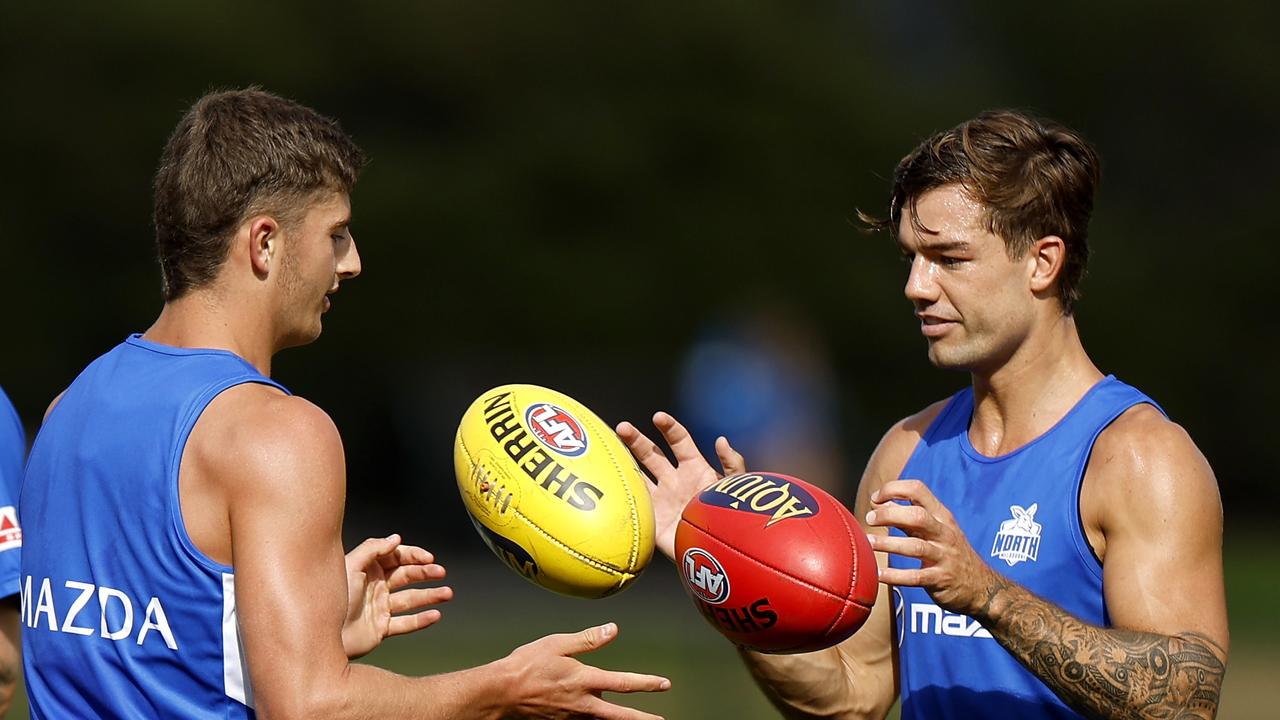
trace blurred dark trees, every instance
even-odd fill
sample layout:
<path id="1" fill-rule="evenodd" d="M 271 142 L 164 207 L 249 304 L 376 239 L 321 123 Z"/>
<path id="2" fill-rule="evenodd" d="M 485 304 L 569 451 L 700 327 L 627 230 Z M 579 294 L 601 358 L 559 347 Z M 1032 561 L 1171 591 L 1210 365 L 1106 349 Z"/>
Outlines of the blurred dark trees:
<path id="1" fill-rule="evenodd" d="M 968 378 L 932 370 L 900 289 L 906 273 L 888 239 L 858 233 L 854 209 L 879 210 L 892 166 L 922 137 L 994 106 L 1029 107 L 1082 130 L 1102 151 L 1105 177 L 1092 230 L 1094 258 L 1079 315 L 1086 344 L 1100 366 L 1149 392 L 1195 437 L 1219 474 L 1229 517 L 1259 513 L 1280 498 L 1272 481 L 1279 463 L 1275 259 L 1269 230 L 1279 194 L 1280 65 L 1273 6 L 1232 0 L 1194 14 L 1166 3 L 1089 2 L 1068 6 L 982 2 L 963 9 L 947 2 L 713 2 L 582 3 L 6 3 L 0 10 L 0 140 L 5 167 L 0 207 L 6 329 L 0 378 L 33 431 L 45 404 L 93 357 L 151 321 L 161 302 L 150 242 L 150 178 L 161 146 L 188 103 L 209 88 L 258 84 L 338 117 L 372 157 L 353 201 L 365 275 L 339 293 L 318 346 L 283 354 L 276 377 L 330 411 L 347 439 L 352 536 L 398 529 L 434 547 L 475 547 L 454 492 L 450 456 L 454 425 L 473 396 L 499 382 L 537 382 L 574 394 L 607 419 L 641 419 L 672 402 L 681 355 L 705 323 L 747 308 L 801 313 L 821 334 L 839 378 L 843 451 L 855 473 L 888 424 L 961 386 Z"/>

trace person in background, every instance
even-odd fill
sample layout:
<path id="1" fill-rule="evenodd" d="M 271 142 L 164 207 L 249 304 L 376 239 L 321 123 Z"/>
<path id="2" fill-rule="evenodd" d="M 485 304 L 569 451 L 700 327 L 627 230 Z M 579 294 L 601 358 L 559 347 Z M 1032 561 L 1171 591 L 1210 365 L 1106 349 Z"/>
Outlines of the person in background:
<path id="1" fill-rule="evenodd" d="M 21 482 L 26 448 L 26 438 L 24 428 L 12 404 L 0 387 L 0 718 L 6 714 L 16 690 L 20 662 L 19 611 L 19 577 L 22 537 L 15 506 Z"/>

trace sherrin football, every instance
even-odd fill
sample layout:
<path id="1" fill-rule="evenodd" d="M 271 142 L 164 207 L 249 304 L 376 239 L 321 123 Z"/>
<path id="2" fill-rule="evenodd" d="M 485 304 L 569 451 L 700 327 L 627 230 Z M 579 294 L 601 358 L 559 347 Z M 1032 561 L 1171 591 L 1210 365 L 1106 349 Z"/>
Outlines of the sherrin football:
<path id="1" fill-rule="evenodd" d="M 685 508 L 676 531 L 676 555 L 684 587 L 709 623 L 737 645 L 769 653 L 796 653 L 824 649 L 849 638 L 865 621 L 876 598 L 878 575 L 875 557 L 865 534 L 848 510 L 828 493 L 795 477 L 760 471 L 727 477 L 701 491 Z"/>
<path id="2" fill-rule="evenodd" d="M 644 476 L 612 429 L 584 406 L 564 394 L 535 385 L 515 384 L 497 387 L 481 395 L 466 411 L 457 430 L 454 455 L 456 478 L 465 507 L 482 539 L 501 560 L 529 581 L 548 589 L 575 597 L 600 598 L 617 592 L 628 586 L 650 562 L 654 546 L 654 517 Z"/>

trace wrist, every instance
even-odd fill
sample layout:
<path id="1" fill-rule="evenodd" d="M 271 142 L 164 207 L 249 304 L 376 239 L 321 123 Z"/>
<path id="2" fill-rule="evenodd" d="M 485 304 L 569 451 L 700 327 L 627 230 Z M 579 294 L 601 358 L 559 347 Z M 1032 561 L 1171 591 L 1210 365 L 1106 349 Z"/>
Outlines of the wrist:
<path id="1" fill-rule="evenodd" d="M 986 572 L 986 582 L 975 609 L 967 614 L 985 626 L 992 627 L 1000 624 L 1007 610 L 1011 606 L 1016 585 L 999 573 L 987 567 Z"/>
<path id="2" fill-rule="evenodd" d="M 486 713 L 486 717 L 504 718 L 509 716 L 523 705 L 523 699 L 520 689 L 522 685 L 518 669 L 508 656 L 476 668 L 475 672 L 483 676 L 481 701 L 487 708 L 492 709 L 492 713 Z"/>

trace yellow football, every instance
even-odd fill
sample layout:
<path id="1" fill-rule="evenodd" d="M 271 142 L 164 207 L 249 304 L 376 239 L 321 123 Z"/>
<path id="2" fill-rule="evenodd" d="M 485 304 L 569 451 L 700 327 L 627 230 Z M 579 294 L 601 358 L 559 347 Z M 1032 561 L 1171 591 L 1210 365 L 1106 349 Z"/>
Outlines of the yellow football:
<path id="1" fill-rule="evenodd" d="M 654 518 L 645 477 L 612 429 L 584 406 L 564 394 L 535 385 L 515 384 L 497 387 L 481 395 L 465 412 L 456 435 L 454 455 L 456 478 L 465 507 L 483 540 L 500 559 L 529 581 L 559 593 L 597 599 L 617 592 L 629 585 L 650 562 L 654 545 Z"/>

